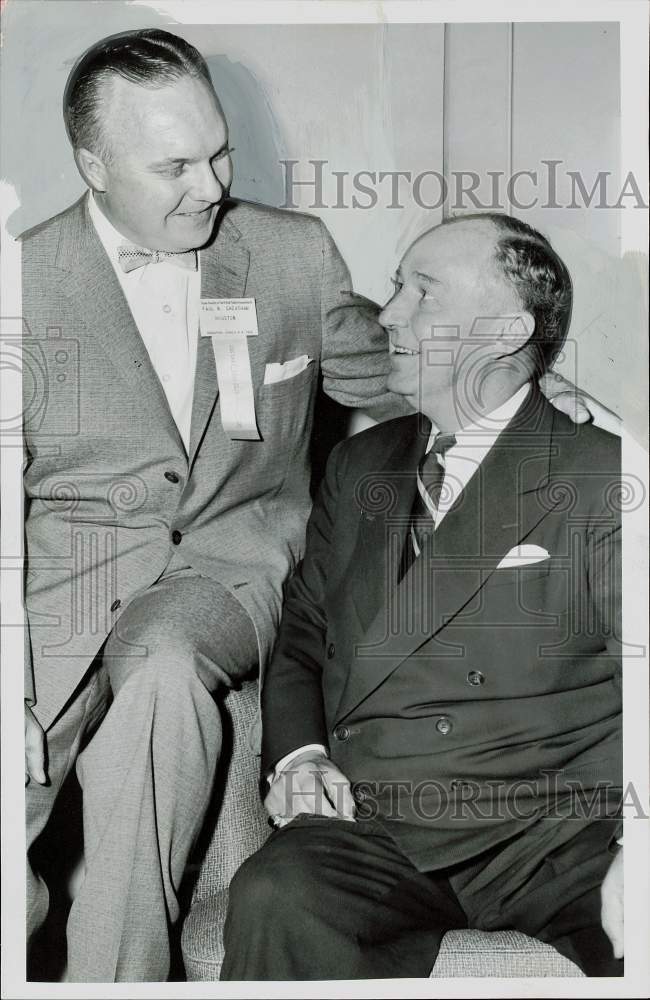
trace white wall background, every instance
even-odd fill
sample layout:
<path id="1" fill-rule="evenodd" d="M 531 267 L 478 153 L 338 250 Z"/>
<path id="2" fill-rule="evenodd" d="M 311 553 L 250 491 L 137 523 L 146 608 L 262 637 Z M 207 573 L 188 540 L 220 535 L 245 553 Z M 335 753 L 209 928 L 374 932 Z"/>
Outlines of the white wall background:
<path id="1" fill-rule="evenodd" d="M 167 26 L 198 46 L 207 58 L 232 131 L 236 177 L 233 194 L 280 206 L 286 197 L 282 160 L 297 159 L 296 178 L 312 177 L 310 159 L 326 159 L 324 199 L 329 208 L 313 209 L 314 188 L 294 189 L 298 206 L 323 216 L 348 262 L 358 291 L 382 301 L 389 293 L 388 278 L 414 235 L 442 219 L 442 208 L 426 209 L 415 203 L 408 186 L 400 182 L 400 209 L 391 209 L 390 182 L 377 185 L 378 202 L 374 208 L 336 208 L 335 170 L 347 173 L 346 202 L 351 196 L 349 176 L 361 171 L 436 171 L 448 178 L 460 170 L 476 170 L 483 178 L 477 193 L 484 202 L 489 194 L 488 171 L 538 170 L 539 196 L 544 201 L 542 160 L 560 160 L 557 200 L 570 201 L 566 170 L 580 171 L 589 191 L 599 171 L 609 171 L 614 201 L 621 185 L 619 125 L 619 43 L 617 23 L 527 23 L 387 25 L 176 25 L 151 9 L 109 0 L 97 4 L 76 0 L 10 0 L 3 17 L 3 61 L 2 175 L 16 186 L 21 205 L 8 222 L 14 234 L 62 209 L 83 191 L 65 137 L 59 109 L 64 83 L 74 59 L 97 38 L 132 27 Z M 545 232 L 565 258 L 574 277 L 575 303 L 570 345 L 560 369 L 624 417 L 633 429 L 643 427 L 646 401 L 637 373 L 648 357 L 641 278 L 644 261 L 620 256 L 620 235 L 622 210 L 591 207 L 512 209 Z M 445 213 L 459 211 L 449 202 Z M 521 195 L 531 191 L 522 181 Z"/>

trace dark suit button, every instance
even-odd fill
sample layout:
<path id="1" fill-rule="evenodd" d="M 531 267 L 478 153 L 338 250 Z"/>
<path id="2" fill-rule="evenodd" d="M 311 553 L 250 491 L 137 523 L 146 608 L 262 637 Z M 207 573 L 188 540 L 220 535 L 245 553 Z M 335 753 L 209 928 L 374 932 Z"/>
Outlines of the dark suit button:
<path id="1" fill-rule="evenodd" d="M 441 717 L 436 723 L 436 727 L 437 731 L 443 735 L 447 735 L 452 729 L 452 724 L 450 720 L 446 717 Z"/>
<path id="2" fill-rule="evenodd" d="M 350 735 L 350 731 L 347 726 L 339 725 L 334 730 L 333 734 L 336 740 L 341 741 L 347 741 Z"/>
<path id="3" fill-rule="evenodd" d="M 174 530 L 172 533 L 171 538 L 174 545 L 180 544 L 182 537 L 182 533 L 178 530 Z"/>
<path id="4" fill-rule="evenodd" d="M 121 599 L 117 599 L 111 604 L 110 609 L 112 612 L 116 611 L 121 605 Z"/>
<path id="5" fill-rule="evenodd" d="M 334 643 L 330 643 L 328 646 L 327 651 L 327 657 L 328 659 L 332 659 L 334 657 L 335 653 L 335 647 Z"/>
<path id="6" fill-rule="evenodd" d="M 470 684 L 474 686 L 478 686 L 484 684 L 485 678 L 481 671 L 473 670 L 467 674 L 467 679 Z"/>
<path id="7" fill-rule="evenodd" d="M 176 484 L 180 482 L 180 478 L 176 472 L 172 471 L 166 471 L 164 474 L 165 479 L 171 483 Z"/>

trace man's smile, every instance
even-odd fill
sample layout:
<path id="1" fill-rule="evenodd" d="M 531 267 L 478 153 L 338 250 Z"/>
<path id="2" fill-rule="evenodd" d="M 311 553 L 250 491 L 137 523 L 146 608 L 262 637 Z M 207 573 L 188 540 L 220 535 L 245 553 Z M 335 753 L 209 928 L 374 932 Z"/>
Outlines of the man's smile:
<path id="1" fill-rule="evenodd" d="M 183 217 L 195 218 L 203 216 L 208 214 L 217 207 L 216 202 L 214 205 L 210 205 L 205 208 L 199 210 L 179 212 L 174 213 L 176 216 Z"/>
<path id="2" fill-rule="evenodd" d="M 415 355 L 419 354 L 419 350 L 413 350 L 400 345 L 394 344 L 392 341 L 390 345 L 393 353 L 400 354 L 411 355 Z"/>

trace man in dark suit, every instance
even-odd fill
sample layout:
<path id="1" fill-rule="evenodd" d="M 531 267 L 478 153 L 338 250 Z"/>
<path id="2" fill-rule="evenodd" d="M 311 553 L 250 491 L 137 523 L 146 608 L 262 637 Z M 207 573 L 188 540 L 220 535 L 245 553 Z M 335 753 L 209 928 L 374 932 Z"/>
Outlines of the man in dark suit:
<path id="1" fill-rule="evenodd" d="M 384 423 L 336 447 L 309 524 L 305 557 L 289 586 L 277 648 L 266 675 L 262 698 L 264 802 L 277 828 L 263 848 L 241 867 L 231 886 L 222 979 L 334 979 L 429 975 L 445 930 L 515 928 L 551 944 L 591 975 L 622 975 L 621 720 L 619 440 L 591 425 L 577 427 L 547 404 L 536 388 L 536 375 L 551 363 L 565 339 L 571 313 L 571 284 L 567 269 L 544 237 L 515 218 L 487 215 L 453 220 L 423 235 L 408 251 L 397 274 L 395 294 L 380 316 L 392 343 L 389 388 L 407 398 L 419 413 Z"/>

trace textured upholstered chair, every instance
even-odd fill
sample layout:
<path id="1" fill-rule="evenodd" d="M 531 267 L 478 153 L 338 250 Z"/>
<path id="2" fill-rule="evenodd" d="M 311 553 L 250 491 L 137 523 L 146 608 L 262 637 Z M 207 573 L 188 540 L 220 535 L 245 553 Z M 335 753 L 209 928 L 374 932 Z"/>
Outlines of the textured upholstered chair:
<path id="1" fill-rule="evenodd" d="M 266 816 L 258 796 L 258 776 L 259 760 L 250 750 L 247 734 L 255 715 L 257 704 L 257 683 L 249 682 L 238 691 L 229 692 L 225 699 L 226 735 L 219 786 L 224 789 L 222 797 L 215 804 L 207 825 L 210 835 L 204 845 L 190 911 L 183 928 L 182 946 L 187 978 L 191 980 L 217 981 L 223 957 L 222 931 L 227 907 L 229 883 L 240 864 L 262 844 L 270 832 Z M 449 932 L 445 937 L 431 977 L 506 977 L 535 976 L 539 977 L 582 976 L 581 970 L 550 947 L 515 931 L 489 933 L 465 930 Z"/>

